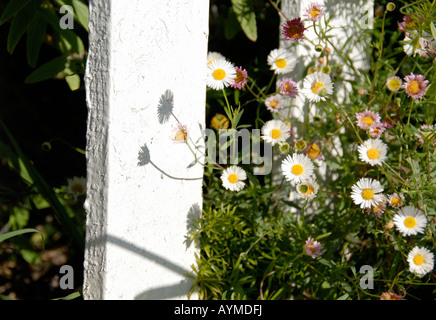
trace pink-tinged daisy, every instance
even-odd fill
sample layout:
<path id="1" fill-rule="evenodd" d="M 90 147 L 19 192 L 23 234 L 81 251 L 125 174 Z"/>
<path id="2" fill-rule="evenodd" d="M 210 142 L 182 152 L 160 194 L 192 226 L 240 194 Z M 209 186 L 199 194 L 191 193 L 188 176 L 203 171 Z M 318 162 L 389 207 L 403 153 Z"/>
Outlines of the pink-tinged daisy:
<path id="1" fill-rule="evenodd" d="M 279 110 L 283 108 L 283 103 L 282 96 L 278 94 L 276 94 L 265 99 L 265 105 L 267 109 L 271 112 L 275 113 Z"/>
<path id="2" fill-rule="evenodd" d="M 314 260 L 317 256 L 322 255 L 321 249 L 322 251 L 322 244 L 311 237 L 309 235 L 309 237 L 305 242 L 304 251 L 307 255 L 312 257 Z"/>
<path id="3" fill-rule="evenodd" d="M 313 1 L 307 9 L 306 8 L 305 17 L 306 15 L 308 19 L 314 22 L 319 21 L 324 13 L 325 11 L 323 7 L 319 4 L 314 2 Z"/>
<path id="4" fill-rule="evenodd" d="M 424 96 L 427 85 L 429 81 L 424 79 L 426 78 L 422 75 L 414 75 L 412 72 L 411 74 L 407 76 L 404 78 L 405 82 L 402 87 L 406 90 L 406 94 L 414 99 L 420 99 Z"/>
<path id="5" fill-rule="evenodd" d="M 383 292 L 381 295 L 380 300 L 400 300 L 404 298 L 405 297 L 404 295 L 400 295 L 390 292 Z"/>
<path id="6" fill-rule="evenodd" d="M 292 98 L 295 98 L 298 94 L 298 90 L 296 82 L 295 82 L 290 78 L 288 78 L 286 79 L 280 83 L 280 87 L 279 90 L 280 94 L 288 96 Z"/>
<path id="7" fill-rule="evenodd" d="M 247 71 L 241 67 L 235 67 L 236 75 L 231 84 L 230 82 L 230 87 L 241 90 L 243 88 L 244 88 L 247 83 L 247 79 L 248 75 Z"/>
<path id="8" fill-rule="evenodd" d="M 425 144 L 424 143 L 424 138 L 430 142 L 434 145 L 436 144 L 436 127 L 433 125 L 422 124 L 418 129 L 419 133 L 415 133 L 415 136 L 418 140 L 421 145 Z"/>
<path id="9" fill-rule="evenodd" d="M 387 200 L 385 196 L 383 194 L 382 199 L 382 200 L 378 205 L 371 207 L 373 208 L 366 208 L 367 215 L 368 214 L 370 214 L 372 212 L 377 218 L 381 218 L 384 212 L 387 207 Z"/>
<path id="10" fill-rule="evenodd" d="M 187 127 L 186 125 L 178 124 L 174 127 L 173 128 L 173 133 L 171 137 L 172 140 L 177 143 L 184 143 L 187 141 L 188 135 Z"/>
<path id="11" fill-rule="evenodd" d="M 357 122 L 357 126 L 364 130 L 368 130 L 375 124 L 380 122 L 381 118 L 378 112 L 370 111 L 372 110 L 364 110 L 366 111 L 360 113 L 356 113 Z"/>
<path id="12" fill-rule="evenodd" d="M 369 133 L 372 138 L 380 138 L 380 137 L 385 130 L 386 130 L 386 125 L 385 127 L 384 122 L 379 122 L 375 124 L 369 129 Z"/>
<path id="13" fill-rule="evenodd" d="M 391 91 L 397 91 L 401 88 L 402 84 L 402 79 L 397 76 L 390 76 L 386 81 L 386 87 Z"/>
<path id="14" fill-rule="evenodd" d="M 400 23 L 398 25 L 400 31 L 405 32 L 418 29 L 417 28 L 417 24 L 418 20 L 423 22 L 423 18 L 420 17 L 416 14 L 407 14 L 403 16 L 403 21 Z"/>
<path id="15" fill-rule="evenodd" d="M 282 33 L 285 37 L 286 40 L 290 40 L 295 41 L 300 40 L 304 38 L 304 32 L 306 29 L 301 21 L 301 18 L 297 18 L 295 19 L 286 21 L 282 26 Z"/>

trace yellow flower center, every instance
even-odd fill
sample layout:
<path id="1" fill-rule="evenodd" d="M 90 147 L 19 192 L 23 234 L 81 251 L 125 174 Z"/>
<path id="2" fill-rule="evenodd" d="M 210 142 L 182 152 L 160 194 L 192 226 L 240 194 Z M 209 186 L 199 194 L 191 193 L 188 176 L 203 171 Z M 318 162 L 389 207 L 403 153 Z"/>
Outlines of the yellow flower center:
<path id="1" fill-rule="evenodd" d="M 276 60 L 275 63 L 278 68 L 282 69 L 286 67 L 287 63 L 285 59 L 282 59 L 280 58 Z"/>
<path id="2" fill-rule="evenodd" d="M 411 94 L 415 94 L 419 92 L 420 88 L 418 81 L 412 80 L 408 85 L 408 90 Z"/>
<path id="3" fill-rule="evenodd" d="M 379 154 L 378 150 L 377 150 L 373 148 L 372 148 L 367 151 L 367 155 L 370 160 L 374 160 L 379 158 Z"/>
<path id="4" fill-rule="evenodd" d="M 411 228 L 415 227 L 416 223 L 416 219 L 412 217 L 407 217 L 404 221 L 404 226 L 407 228 Z"/>
<path id="5" fill-rule="evenodd" d="M 310 14 L 312 17 L 313 18 L 317 17 L 319 15 L 320 11 L 320 10 L 316 8 L 312 8 L 310 12 Z"/>
<path id="6" fill-rule="evenodd" d="M 320 82 L 317 82 L 313 84 L 311 90 L 312 88 L 312 92 L 315 94 L 317 94 L 319 88 L 324 87 L 324 84 Z"/>
<path id="7" fill-rule="evenodd" d="M 391 202 L 391 205 L 395 207 L 396 206 L 397 206 L 401 204 L 401 200 L 398 198 L 392 198 L 390 204 Z"/>
<path id="8" fill-rule="evenodd" d="M 307 155 L 310 159 L 314 159 L 319 155 L 320 151 L 319 145 L 313 144 L 311 146 L 310 144 L 309 151 L 308 150 Z"/>
<path id="9" fill-rule="evenodd" d="M 82 185 L 80 184 L 76 184 L 71 187 L 71 191 L 75 194 L 82 194 L 84 191 L 84 189 Z"/>
<path id="10" fill-rule="evenodd" d="M 294 175 L 301 175 L 304 171 L 304 170 L 303 166 L 299 164 L 296 164 L 292 166 L 291 171 Z"/>
<path id="11" fill-rule="evenodd" d="M 237 71 L 236 76 L 234 80 L 237 83 L 242 82 L 244 79 L 244 74 L 243 76 L 242 72 L 238 72 Z"/>
<path id="12" fill-rule="evenodd" d="M 397 79 L 394 79 L 390 80 L 388 84 L 390 88 L 390 89 L 395 90 L 399 89 L 401 85 L 401 84 Z"/>
<path id="13" fill-rule="evenodd" d="M 274 100 L 272 101 L 270 101 L 270 106 L 272 107 L 276 107 L 278 105 L 278 101 Z"/>
<path id="14" fill-rule="evenodd" d="M 415 265 L 419 265 L 423 264 L 424 260 L 424 257 L 422 255 L 418 254 L 414 257 L 413 261 Z"/>
<path id="15" fill-rule="evenodd" d="M 179 142 L 183 141 L 186 141 L 187 133 L 187 132 L 183 130 L 179 130 L 175 135 L 174 140 Z"/>
<path id="16" fill-rule="evenodd" d="M 277 139 L 281 137 L 282 134 L 280 130 L 278 129 L 272 129 L 270 134 L 273 139 Z"/>
<path id="17" fill-rule="evenodd" d="M 370 189 L 364 189 L 361 194 L 362 198 L 365 200 L 371 200 L 373 198 L 374 194 L 374 192 Z"/>
<path id="18" fill-rule="evenodd" d="M 233 173 L 234 174 L 230 174 L 228 177 L 228 181 L 233 184 L 234 182 L 235 184 L 238 180 L 238 176 L 237 175 Z"/>
<path id="19" fill-rule="evenodd" d="M 216 69 L 215 71 L 214 69 L 212 76 L 213 74 L 214 79 L 219 80 L 223 80 L 225 77 L 226 76 L 226 72 L 222 69 Z"/>
<path id="20" fill-rule="evenodd" d="M 363 118 L 362 117 L 362 122 L 363 122 L 368 126 L 370 126 L 374 121 L 374 119 L 368 116 L 367 116 Z"/>

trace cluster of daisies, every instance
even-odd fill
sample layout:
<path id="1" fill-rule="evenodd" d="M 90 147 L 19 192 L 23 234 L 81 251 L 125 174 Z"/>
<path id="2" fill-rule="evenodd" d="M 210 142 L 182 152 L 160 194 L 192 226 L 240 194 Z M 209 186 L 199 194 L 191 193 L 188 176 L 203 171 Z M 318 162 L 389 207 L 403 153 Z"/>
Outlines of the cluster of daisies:
<path id="1" fill-rule="evenodd" d="M 406 237 L 424 233 L 427 225 L 427 218 L 423 211 L 413 206 L 404 206 L 405 202 L 405 198 L 402 194 L 394 193 L 387 196 L 383 194 L 384 188 L 378 180 L 364 177 L 360 179 L 352 187 L 351 197 L 356 205 L 365 210 L 368 214 L 372 212 L 376 217 L 380 218 L 389 204 L 394 210 L 398 210 L 393 217 L 393 224 L 402 235 Z M 376 138 L 370 138 L 358 146 L 359 159 L 373 166 L 381 166 L 387 158 L 388 146 L 378 137 Z M 407 259 L 410 271 L 420 276 L 424 275 L 432 270 L 434 265 L 434 256 L 432 252 L 426 248 L 415 246 L 409 253 Z M 357 125 L 364 130 L 369 130 L 380 123 L 380 115 L 372 111 L 367 111 L 360 113 L 356 113 Z"/>

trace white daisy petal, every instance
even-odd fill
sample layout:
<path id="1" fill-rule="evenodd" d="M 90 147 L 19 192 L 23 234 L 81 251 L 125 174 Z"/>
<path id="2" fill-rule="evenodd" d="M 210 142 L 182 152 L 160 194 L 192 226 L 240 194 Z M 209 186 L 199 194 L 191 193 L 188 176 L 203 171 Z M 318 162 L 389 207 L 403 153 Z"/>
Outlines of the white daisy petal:
<path id="1" fill-rule="evenodd" d="M 420 210 L 412 206 L 406 206 L 399 209 L 397 214 L 394 215 L 393 220 L 395 225 L 401 233 L 405 236 L 415 235 L 419 233 L 424 233 L 425 228 L 427 224 L 427 219 L 424 213 Z"/>
<path id="2" fill-rule="evenodd" d="M 223 187 L 228 190 L 233 191 L 239 191 L 243 189 L 245 185 L 244 181 L 242 180 L 246 180 L 247 176 L 245 171 L 241 168 L 237 166 L 230 166 L 224 170 L 220 178 L 221 178 Z"/>
<path id="3" fill-rule="evenodd" d="M 290 136 L 290 129 L 283 121 L 279 120 L 268 120 L 263 126 L 261 130 L 262 134 L 262 138 L 267 142 L 274 146 L 275 144 L 279 144 L 285 142 Z"/>
<path id="4" fill-rule="evenodd" d="M 434 266 L 434 254 L 430 250 L 421 247 L 415 246 L 409 253 L 407 259 L 409 266 L 409 270 L 419 276 L 422 276 L 429 272 L 433 270 Z"/>
<path id="5" fill-rule="evenodd" d="M 309 179 L 313 173 L 314 167 L 312 162 L 307 156 L 302 154 L 294 153 L 291 158 L 290 154 L 283 160 L 281 165 L 281 169 L 287 181 L 290 181 L 298 184 L 299 183 Z"/>
<path id="6" fill-rule="evenodd" d="M 376 165 L 382 165 L 382 162 L 386 159 L 387 151 L 387 146 L 382 140 L 378 139 L 370 139 L 366 140 L 363 144 L 358 147 L 359 155 L 359 159 L 373 166 Z"/>
<path id="7" fill-rule="evenodd" d="M 301 182 L 296 186 L 296 190 L 300 197 L 307 199 L 312 199 L 317 196 L 316 195 L 318 191 L 319 187 L 318 183 L 312 178 L 308 178 L 310 179 Z"/>
<path id="8" fill-rule="evenodd" d="M 208 64 L 206 76 L 206 85 L 211 88 L 217 90 L 221 90 L 225 87 L 229 86 L 232 82 L 236 75 L 236 71 L 233 65 L 229 62 L 220 58 L 219 60 L 215 60 Z"/>
<path id="9" fill-rule="evenodd" d="M 356 205 L 360 205 L 361 209 L 375 207 L 379 204 L 383 202 L 385 198 L 381 192 L 383 192 L 383 188 L 380 183 L 380 182 L 374 179 L 366 178 L 362 178 L 356 183 L 352 187 L 351 197 Z"/>
<path id="10" fill-rule="evenodd" d="M 304 80 L 302 92 L 308 100 L 314 102 L 318 102 L 321 100 L 325 101 L 326 96 L 333 94 L 333 84 L 329 75 L 321 72 L 316 72 L 307 75 Z"/>
<path id="11" fill-rule="evenodd" d="M 270 65 L 270 69 L 274 71 L 275 74 L 283 74 L 291 72 L 294 68 L 296 61 L 292 53 L 285 49 L 279 48 L 280 49 L 275 49 L 271 51 L 267 58 L 268 65 Z"/>

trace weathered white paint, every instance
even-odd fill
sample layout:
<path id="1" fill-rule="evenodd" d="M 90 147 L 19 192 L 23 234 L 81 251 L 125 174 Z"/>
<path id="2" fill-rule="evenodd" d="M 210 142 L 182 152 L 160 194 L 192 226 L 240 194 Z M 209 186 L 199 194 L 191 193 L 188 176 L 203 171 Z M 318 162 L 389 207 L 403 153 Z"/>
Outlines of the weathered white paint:
<path id="1" fill-rule="evenodd" d="M 186 145 L 173 143 L 170 139 L 172 128 L 178 121 L 187 125 L 193 141 L 201 136 L 199 124 L 204 128 L 205 114 L 205 84 L 203 80 L 207 49 L 209 2 L 202 0 L 177 1 L 109 0 L 90 0 L 89 41 L 90 45 L 85 78 L 88 109 L 87 155 L 88 179 L 86 207 L 87 211 L 84 285 L 83 292 L 85 299 L 165 299 L 186 298 L 192 283 L 186 275 L 194 261 L 195 245 L 185 242 L 191 220 L 201 213 L 203 168 L 197 164 L 187 169 L 194 158 Z"/>
<path id="2" fill-rule="evenodd" d="M 330 39 L 334 47 L 327 45 L 332 51 L 330 58 L 333 63 L 340 63 L 341 60 L 334 48 L 343 52 L 343 56 L 351 59 L 356 70 L 369 70 L 369 50 L 368 39 L 362 38 L 362 33 L 356 23 L 363 29 L 372 28 L 373 10 L 373 0 L 368 1 L 362 0 L 316 0 L 283 0 L 281 4 L 281 9 L 284 15 L 290 20 L 298 17 L 305 18 L 305 12 L 312 2 L 320 3 L 325 9 L 325 17 L 331 17 L 330 26 L 335 27 L 327 34 L 335 36 Z M 305 72 L 310 64 L 315 63 L 319 65 L 317 61 L 320 54 L 308 40 L 302 40 L 297 44 L 288 40 L 280 33 L 279 47 L 289 49 L 297 59 L 297 64 L 293 71 L 288 74 L 278 77 L 277 86 L 284 78 L 291 77 L 301 90 Z M 308 112 L 310 120 L 319 111 L 314 104 L 308 111 L 308 105 L 305 96 L 301 94 L 293 100 L 293 106 L 291 110 L 291 121 L 302 123 Z M 356 72 L 343 63 L 341 77 L 347 80 L 343 83 L 334 82 L 334 98 L 341 102 L 347 101 L 347 91 L 352 90 L 349 81 L 357 80 Z M 337 174 L 329 171 L 324 162 L 319 161 L 320 168 L 317 170 L 318 178 L 329 184 L 337 178 Z M 283 156 L 275 155 L 274 159 L 273 174 L 274 179 L 279 184 L 283 176 L 280 170 L 280 166 Z M 304 25 L 307 29 L 303 35 L 318 45 L 318 37 L 312 27 L 313 22 L 307 20 Z M 296 192 L 292 192 L 289 196 L 291 201 L 297 199 Z M 343 152 L 336 138 L 336 146 L 339 152 Z M 281 15 L 281 24 L 286 23 L 286 18 Z M 301 136 L 301 129 L 297 127 L 297 135 Z M 282 114 L 285 118 L 288 112 L 287 108 Z M 324 28 L 324 16 L 321 21 Z M 316 22 L 318 31 L 320 22 Z"/>

